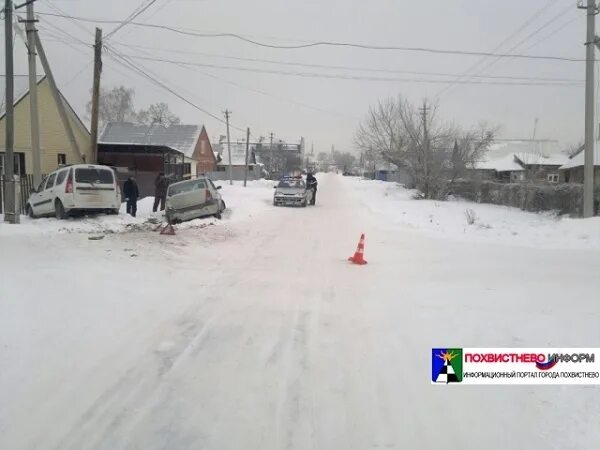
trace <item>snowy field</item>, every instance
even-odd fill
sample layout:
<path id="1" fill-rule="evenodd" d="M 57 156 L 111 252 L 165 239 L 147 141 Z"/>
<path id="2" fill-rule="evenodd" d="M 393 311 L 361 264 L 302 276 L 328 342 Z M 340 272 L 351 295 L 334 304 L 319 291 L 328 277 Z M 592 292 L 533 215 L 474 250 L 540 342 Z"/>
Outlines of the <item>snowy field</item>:
<path id="1" fill-rule="evenodd" d="M 176 236 L 160 236 L 154 229 L 160 217 L 151 213 L 151 199 L 141 201 L 137 219 L 122 215 L 62 221 L 24 218 L 21 226 L 0 224 L 0 449 L 216 449 L 220 450 L 257 449 L 597 449 L 600 441 L 600 388 L 568 386 L 430 386 L 431 347 L 600 347 L 600 223 L 526 213 L 515 209 L 458 202 L 411 201 L 411 193 L 394 185 L 322 174 L 316 208 L 273 208 L 273 182 L 252 182 L 248 188 L 221 182 L 228 209 L 222 220 L 204 219 L 178 225 Z M 361 232 L 366 232 L 366 267 L 347 264 Z M 469 226 L 464 213 L 470 207 L 478 218 Z"/>

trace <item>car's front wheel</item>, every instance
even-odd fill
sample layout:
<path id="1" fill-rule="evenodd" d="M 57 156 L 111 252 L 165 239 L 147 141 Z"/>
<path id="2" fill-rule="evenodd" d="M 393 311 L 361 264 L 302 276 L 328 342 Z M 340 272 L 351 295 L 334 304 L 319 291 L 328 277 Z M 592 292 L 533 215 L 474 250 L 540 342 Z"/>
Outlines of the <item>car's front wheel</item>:
<path id="1" fill-rule="evenodd" d="M 57 199 L 55 202 L 55 215 L 56 219 L 61 220 L 65 219 L 66 217 L 66 213 L 63 205 L 61 201 Z"/>

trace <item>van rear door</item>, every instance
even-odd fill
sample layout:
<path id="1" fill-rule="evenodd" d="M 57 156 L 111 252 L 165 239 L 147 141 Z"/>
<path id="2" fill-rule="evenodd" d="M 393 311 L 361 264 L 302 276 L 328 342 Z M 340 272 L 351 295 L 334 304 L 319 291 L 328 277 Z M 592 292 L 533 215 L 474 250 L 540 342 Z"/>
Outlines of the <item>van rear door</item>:
<path id="1" fill-rule="evenodd" d="M 76 208 L 109 208 L 114 207 L 116 196 L 116 187 L 113 169 L 96 166 L 89 166 L 87 167 L 78 167 L 74 169 L 74 203 Z"/>

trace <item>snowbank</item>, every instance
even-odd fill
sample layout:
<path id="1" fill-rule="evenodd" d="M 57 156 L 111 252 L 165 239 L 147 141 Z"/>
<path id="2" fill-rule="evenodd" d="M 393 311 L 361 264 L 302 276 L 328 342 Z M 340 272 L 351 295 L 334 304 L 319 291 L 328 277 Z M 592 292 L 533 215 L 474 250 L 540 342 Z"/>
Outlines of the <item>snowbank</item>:
<path id="1" fill-rule="evenodd" d="M 571 248 L 600 249 L 600 217 L 584 220 L 558 216 L 552 213 L 531 213 L 514 208 L 495 205 L 474 203 L 459 199 L 452 199 L 448 201 L 414 200 L 415 191 L 406 189 L 394 183 L 353 178 L 346 178 L 347 182 L 364 207 L 386 220 L 389 225 L 406 227 L 451 239 L 461 239 L 489 241 L 506 245 L 547 248 Z M 471 210 L 474 214 L 475 222 L 468 224 L 466 210 Z"/>
<path id="2" fill-rule="evenodd" d="M 70 218 L 61 221 L 54 218 L 45 218 L 31 219 L 26 216 L 21 216 L 21 224 L 16 226 L 0 222 L 0 236 L 22 234 L 86 233 L 118 233 L 153 230 L 161 223 L 165 221 L 163 212 L 152 213 L 154 197 L 147 197 L 138 201 L 138 210 L 135 218 L 127 214 L 124 202 L 118 215 L 107 215 L 101 214 L 77 218 Z M 227 208 L 223 216 L 223 223 L 244 221 L 251 218 L 270 206 L 273 182 L 267 180 L 249 181 L 245 189 L 242 182 L 236 181 L 231 186 L 227 180 L 216 184 L 222 186 L 221 193 L 226 204 Z M 209 224 L 221 223 L 213 217 L 189 221 L 178 225 L 178 229 L 201 228 Z"/>

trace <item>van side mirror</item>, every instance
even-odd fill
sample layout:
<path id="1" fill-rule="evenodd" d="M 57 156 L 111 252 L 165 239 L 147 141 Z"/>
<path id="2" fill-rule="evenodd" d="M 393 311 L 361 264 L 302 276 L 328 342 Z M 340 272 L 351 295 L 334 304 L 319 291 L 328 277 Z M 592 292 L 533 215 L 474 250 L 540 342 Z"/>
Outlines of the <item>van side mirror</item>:
<path id="1" fill-rule="evenodd" d="M 278 189 L 277 188 L 276 184 L 275 186 L 273 186 L 274 189 Z"/>
<path id="2" fill-rule="evenodd" d="M 222 189 L 222 186 L 216 186 L 217 191 L 218 190 Z"/>

